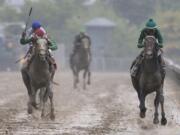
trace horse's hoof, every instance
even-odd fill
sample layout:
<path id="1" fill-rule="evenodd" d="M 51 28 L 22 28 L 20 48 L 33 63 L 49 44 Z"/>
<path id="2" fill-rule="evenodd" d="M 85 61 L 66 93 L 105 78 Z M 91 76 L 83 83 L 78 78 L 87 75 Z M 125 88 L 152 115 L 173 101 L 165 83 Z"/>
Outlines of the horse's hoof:
<path id="1" fill-rule="evenodd" d="M 166 125 L 167 123 L 167 119 L 166 118 L 162 118 L 161 121 L 161 125 Z"/>
<path id="2" fill-rule="evenodd" d="M 159 119 L 158 118 L 154 118 L 153 122 L 154 124 L 158 124 L 159 123 Z"/>
<path id="3" fill-rule="evenodd" d="M 145 112 L 140 112 L 140 116 L 141 118 L 145 118 Z"/>
<path id="4" fill-rule="evenodd" d="M 87 84 L 90 85 L 91 84 L 88 80 Z"/>
<path id="5" fill-rule="evenodd" d="M 55 120 L 55 116 L 56 115 L 52 114 L 51 113 L 50 118 L 53 122 Z"/>
<path id="6" fill-rule="evenodd" d="M 72 86 L 75 88 L 73 89 L 77 89 L 77 85 Z"/>
<path id="7" fill-rule="evenodd" d="M 44 113 L 41 113 L 41 118 L 44 118 L 45 117 Z"/>
<path id="8" fill-rule="evenodd" d="M 27 109 L 28 114 L 32 114 L 33 111 L 31 107 L 28 107 L 28 111 Z"/>
<path id="9" fill-rule="evenodd" d="M 38 108 L 36 103 L 32 103 L 32 105 L 35 109 L 39 109 Z"/>

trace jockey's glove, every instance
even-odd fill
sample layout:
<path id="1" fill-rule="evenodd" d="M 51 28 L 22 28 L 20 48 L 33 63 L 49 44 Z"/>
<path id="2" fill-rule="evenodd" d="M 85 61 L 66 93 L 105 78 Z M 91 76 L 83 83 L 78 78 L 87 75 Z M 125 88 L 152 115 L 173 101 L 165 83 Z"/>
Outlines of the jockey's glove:
<path id="1" fill-rule="evenodd" d="M 52 50 L 50 49 L 47 50 L 51 53 L 52 53 Z"/>
<path id="2" fill-rule="evenodd" d="M 23 33 L 22 31 L 22 37 L 25 38 L 26 34 L 25 30 Z"/>
<path id="3" fill-rule="evenodd" d="M 139 48 L 143 48 L 145 46 L 142 44 L 138 43 L 137 47 Z"/>
<path id="4" fill-rule="evenodd" d="M 163 48 L 163 45 L 159 43 L 158 46 L 158 47 Z"/>

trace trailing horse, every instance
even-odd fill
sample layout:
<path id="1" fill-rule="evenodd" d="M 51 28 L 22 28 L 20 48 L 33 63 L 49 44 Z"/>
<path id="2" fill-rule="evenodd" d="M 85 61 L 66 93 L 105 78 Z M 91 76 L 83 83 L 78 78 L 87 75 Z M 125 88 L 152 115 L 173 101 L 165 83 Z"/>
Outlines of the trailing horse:
<path id="1" fill-rule="evenodd" d="M 23 67 L 21 71 L 24 83 L 28 91 L 29 98 L 28 105 L 28 112 L 30 115 L 33 111 L 33 107 L 37 108 L 36 107 L 36 95 L 39 88 L 41 91 L 42 97 L 40 97 L 40 100 L 42 101 L 43 107 L 42 105 L 42 110 L 41 117 L 44 117 L 45 103 L 49 97 L 50 101 L 51 109 L 50 117 L 52 121 L 53 120 L 55 119 L 54 110 L 53 100 L 52 83 L 53 80 L 52 79 L 54 74 L 54 70 L 53 67 L 55 66 L 51 66 L 48 60 L 49 55 L 48 48 L 48 43 L 46 39 L 40 38 L 36 40 L 36 44 L 33 44 L 33 57 L 29 66 L 28 70 L 25 70 Z"/>
<path id="2" fill-rule="evenodd" d="M 75 45 L 75 49 L 74 53 L 70 56 L 70 66 L 72 70 L 74 78 L 74 88 L 77 88 L 77 83 L 79 83 L 79 72 L 82 70 L 84 70 L 83 79 L 83 88 L 86 89 L 86 76 L 88 73 L 88 79 L 87 84 L 90 84 L 90 78 L 91 74 L 90 70 L 91 56 L 90 49 L 90 45 L 89 41 L 85 38 L 81 44 L 77 45 Z"/>
<path id="3" fill-rule="evenodd" d="M 165 74 L 162 73 L 162 68 L 160 64 L 160 58 L 159 54 L 160 50 L 157 45 L 156 39 L 152 36 L 147 36 L 145 39 L 144 43 L 145 47 L 143 53 L 143 59 L 138 73 L 136 77 L 131 76 L 132 83 L 137 92 L 140 103 L 139 108 L 140 106 L 140 117 L 143 118 L 145 117 L 146 110 L 145 103 L 145 99 L 147 95 L 153 92 L 156 92 L 156 96 L 154 102 L 155 110 L 153 123 L 155 124 L 159 123 L 158 114 L 158 110 L 159 102 L 161 105 L 161 113 L 162 117 L 161 122 L 162 125 L 166 125 L 167 121 L 165 116 L 164 107 L 164 100 L 163 89 Z M 132 64 L 131 68 L 133 66 Z"/>

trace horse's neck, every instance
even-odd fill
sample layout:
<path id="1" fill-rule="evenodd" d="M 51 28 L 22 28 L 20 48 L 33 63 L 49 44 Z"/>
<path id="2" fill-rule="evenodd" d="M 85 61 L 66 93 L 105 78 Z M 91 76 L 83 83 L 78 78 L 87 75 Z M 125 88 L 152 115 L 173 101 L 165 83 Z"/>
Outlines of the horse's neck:
<path id="1" fill-rule="evenodd" d="M 49 65 L 46 59 L 45 61 L 40 60 L 39 56 L 37 55 L 35 55 L 33 59 L 32 64 L 34 68 L 34 70 L 42 72 L 40 71 L 44 72 L 42 71 L 49 69 Z"/>
<path id="2" fill-rule="evenodd" d="M 153 58 L 149 60 L 144 60 L 143 64 L 144 72 L 152 74 L 153 73 L 157 72 L 160 68 L 158 61 L 158 58 L 154 58 L 156 57 Z"/>
<path id="3" fill-rule="evenodd" d="M 83 57 L 86 53 L 86 52 L 83 48 L 79 48 L 76 52 L 76 54 L 77 54 L 81 57 Z"/>

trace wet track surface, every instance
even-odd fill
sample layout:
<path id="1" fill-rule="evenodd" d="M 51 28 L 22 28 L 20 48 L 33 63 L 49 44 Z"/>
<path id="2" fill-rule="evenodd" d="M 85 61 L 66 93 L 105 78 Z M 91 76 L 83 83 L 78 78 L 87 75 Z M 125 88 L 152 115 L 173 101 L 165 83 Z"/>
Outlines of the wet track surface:
<path id="1" fill-rule="evenodd" d="M 87 90 L 83 90 L 81 83 L 78 89 L 74 90 L 72 87 L 72 77 L 71 73 L 58 73 L 55 78 L 56 82 L 60 83 L 60 86 L 54 86 L 55 113 L 56 117 L 55 121 L 51 121 L 49 118 L 49 101 L 47 104 L 46 117 L 41 120 L 40 114 L 40 110 L 34 110 L 33 115 L 27 115 L 27 92 L 22 82 L 20 73 L 0 73 L 0 134 L 15 135 L 88 135 L 180 135 L 180 91 L 178 83 L 167 77 L 165 83 L 164 91 L 165 97 L 165 109 L 168 122 L 167 126 L 155 125 L 153 123 L 154 105 L 153 107 L 154 99 L 154 93 L 147 97 L 146 103 L 147 109 L 146 118 L 143 119 L 139 118 L 138 98 L 136 93 L 131 84 L 130 78 L 128 73 L 93 73 L 92 80 L 92 85 L 87 87 Z M 160 107 L 159 109 L 159 115 L 160 113 Z"/>

